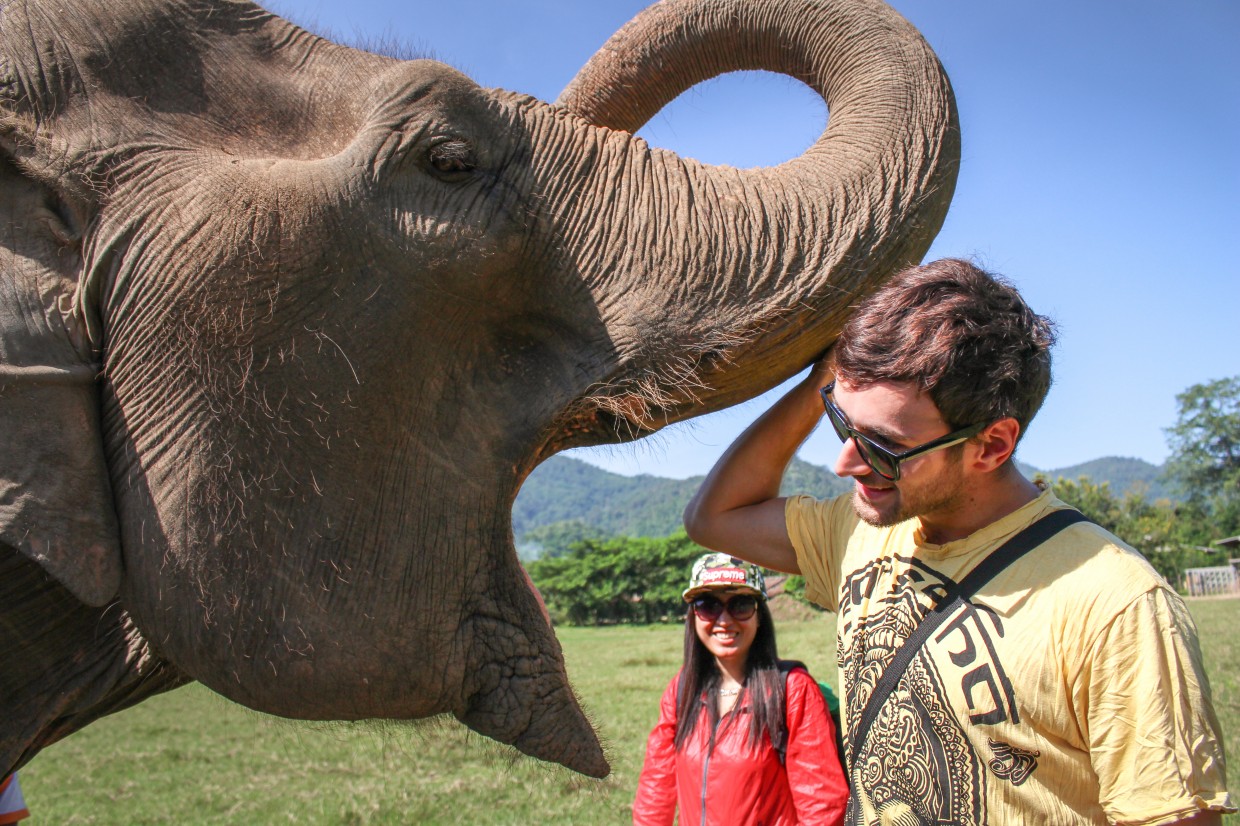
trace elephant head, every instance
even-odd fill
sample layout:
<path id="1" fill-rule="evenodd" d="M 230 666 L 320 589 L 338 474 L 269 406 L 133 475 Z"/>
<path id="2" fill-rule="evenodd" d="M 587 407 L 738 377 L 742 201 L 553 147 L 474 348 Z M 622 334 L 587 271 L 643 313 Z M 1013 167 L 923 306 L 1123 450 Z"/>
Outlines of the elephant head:
<path id="1" fill-rule="evenodd" d="M 99 716 L 191 679 L 258 711 L 302 719 L 409 719 L 450 712 L 480 733 L 594 776 L 608 765 L 566 679 L 560 649 L 512 550 L 511 506 L 522 481 L 540 461 L 568 447 L 625 441 L 758 394 L 794 373 L 831 344 L 851 305 L 897 267 L 919 260 L 941 224 L 955 184 L 959 135 L 950 87 L 934 55 L 908 23 L 877 0 L 664 0 L 609 40 L 554 105 L 477 84 L 435 61 L 401 61 L 332 44 L 241 0 L 18 0 L 0 5 L 0 493 L 0 559 L 6 652 L 34 636 L 40 672 L 9 663 L 10 720 L 0 734 L 0 771 Z M 694 82 L 742 68 L 785 72 L 820 92 L 831 122 L 805 155 L 768 170 L 709 167 L 651 147 L 630 132 Z"/>

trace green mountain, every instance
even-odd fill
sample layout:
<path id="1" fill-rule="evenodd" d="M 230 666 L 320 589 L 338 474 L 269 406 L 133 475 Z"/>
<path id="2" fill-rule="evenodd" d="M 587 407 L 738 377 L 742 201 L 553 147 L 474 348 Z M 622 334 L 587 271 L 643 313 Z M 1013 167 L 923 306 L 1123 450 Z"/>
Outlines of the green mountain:
<path id="1" fill-rule="evenodd" d="M 1050 471 L 1040 471 L 1021 465 L 1021 470 L 1032 478 L 1032 473 L 1039 473 L 1052 481 L 1060 477 L 1074 481 L 1084 476 L 1096 483 L 1108 482 L 1113 493 L 1121 496 L 1131 491 L 1137 491 L 1151 501 L 1162 499 L 1178 500 L 1182 498 L 1168 483 L 1162 480 L 1163 466 L 1155 465 L 1140 459 L 1123 457 L 1105 457 L 1083 463 Z"/>
<path id="2" fill-rule="evenodd" d="M 630 477 L 612 473 L 571 457 L 555 456 L 536 469 L 527 480 L 515 502 L 513 512 L 513 532 L 524 555 L 534 555 L 543 544 L 561 544 L 574 538 L 617 536 L 666 536 L 681 528 L 682 511 L 703 480 L 701 476 L 680 480 L 642 474 Z M 1151 499 L 1174 497 L 1160 480 L 1163 468 L 1138 459 L 1109 457 L 1046 472 L 1018 461 L 1019 469 L 1030 478 L 1039 474 L 1051 480 L 1061 477 L 1075 481 L 1084 475 L 1097 483 L 1107 482 L 1118 495 L 1136 489 Z M 852 485 L 825 468 L 795 458 L 786 473 L 781 493 L 803 493 L 826 499 L 848 491 Z"/>
<path id="3" fill-rule="evenodd" d="M 517 498 L 513 510 L 513 531 L 519 548 L 525 556 L 537 554 L 537 545 L 558 545 L 575 538 L 591 536 L 666 536 L 681 528 L 684 508 L 703 481 L 702 475 L 681 480 L 645 475 L 630 477 L 609 472 L 577 459 L 557 455 L 531 473 Z M 825 468 L 794 459 L 784 479 L 782 493 L 804 493 L 821 498 L 829 498 L 847 491 L 850 485 Z"/>

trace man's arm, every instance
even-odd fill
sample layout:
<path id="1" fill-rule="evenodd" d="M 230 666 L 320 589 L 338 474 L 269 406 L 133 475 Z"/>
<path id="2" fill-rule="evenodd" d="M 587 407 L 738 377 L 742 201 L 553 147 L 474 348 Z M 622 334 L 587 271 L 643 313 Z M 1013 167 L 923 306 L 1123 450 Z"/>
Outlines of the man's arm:
<path id="1" fill-rule="evenodd" d="M 815 428 L 824 412 L 818 390 L 830 381 L 831 375 L 824 362 L 818 362 L 808 376 L 743 432 L 718 461 L 686 508 L 684 516 L 685 527 L 691 539 L 704 547 L 731 554 L 767 568 L 799 574 L 795 550 L 788 536 L 784 513 L 785 500 L 779 497 L 779 487 L 788 464 L 798 448 Z"/>
<path id="2" fill-rule="evenodd" d="M 1160 818 L 1192 814 L 1174 822 L 1203 826 L 1221 822 L 1220 810 L 1234 811 L 1225 779 L 1222 735 L 1211 701 L 1196 630 L 1183 601 L 1168 588 L 1156 585 L 1123 606 L 1118 615 L 1104 610 L 1104 629 L 1081 643 L 1091 649 L 1078 665 L 1070 702 L 1082 712 L 1083 731 L 1087 732 L 1090 756 L 1109 821 L 1121 823 L 1161 822 Z"/>

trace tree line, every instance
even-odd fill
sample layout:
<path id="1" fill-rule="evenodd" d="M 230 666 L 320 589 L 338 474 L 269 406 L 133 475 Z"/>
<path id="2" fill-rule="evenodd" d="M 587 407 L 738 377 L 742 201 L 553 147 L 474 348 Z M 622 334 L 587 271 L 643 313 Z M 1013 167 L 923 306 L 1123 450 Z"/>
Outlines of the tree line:
<path id="1" fill-rule="evenodd" d="M 605 539 L 586 539 L 574 542 L 562 554 L 546 556 L 526 565 L 531 579 L 542 594 L 554 621 L 575 625 L 677 621 L 684 617 L 685 607 L 681 594 L 687 583 L 693 561 L 705 551 L 690 540 L 683 530 L 666 538 L 624 537 Z"/>
<path id="2" fill-rule="evenodd" d="M 1139 489 L 1117 494 L 1105 482 L 1098 484 L 1087 478 L 1045 480 L 1057 496 L 1140 551 L 1173 586 L 1180 587 L 1185 569 L 1227 564 L 1227 554 L 1209 551 L 1214 540 L 1240 535 L 1240 378 L 1236 377 L 1194 385 L 1177 396 L 1178 422 L 1166 431 L 1171 454 L 1167 467 L 1167 480 L 1185 496 L 1181 502 L 1164 499 L 1149 502 Z M 681 597 L 693 560 L 705 551 L 680 531 L 666 537 L 602 537 L 580 522 L 550 527 L 540 536 L 544 556 L 527 565 L 532 581 L 540 590 L 555 621 L 577 625 L 680 621 L 685 611 Z M 800 577 L 789 577 L 784 592 L 804 602 L 804 584 Z"/>

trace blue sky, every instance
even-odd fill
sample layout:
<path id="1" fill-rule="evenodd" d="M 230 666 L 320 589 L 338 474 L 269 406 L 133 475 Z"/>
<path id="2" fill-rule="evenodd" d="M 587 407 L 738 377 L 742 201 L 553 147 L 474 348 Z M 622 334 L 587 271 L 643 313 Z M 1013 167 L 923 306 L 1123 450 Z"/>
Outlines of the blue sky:
<path id="1" fill-rule="evenodd" d="M 917 26 L 939 55 L 953 83 L 961 116 L 963 157 L 955 201 L 928 258 L 967 256 L 1015 281 L 1035 310 L 1051 315 L 1059 325 L 1054 388 L 1017 454 L 1035 467 L 1053 469 L 1112 454 L 1161 463 L 1167 456 L 1164 429 L 1176 421 L 1175 395 L 1193 384 L 1240 374 L 1240 274 L 1236 252 L 1240 231 L 1240 8 L 1234 0 L 1166 2 L 1083 3 L 1078 0 L 898 0 L 891 4 Z M 452 4 L 419 0 L 278 0 L 270 9 L 341 42 L 390 41 L 453 65 L 485 86 L 501 86 L 552 101 L 603 41 L 646 4 L 637 0 L 456 0 Z M 747 73 L 717 79 L 685 93 L 639 132 L 652 143 L 704 161 L 745 167 L 776 164 L 799 153 L 816 138 L 827 118 L 824 105 L 799 83 L 774 75 Z M 638 445 L 574 452 L 577 457 L 617 472 L 683 477 L 704 473 L 733 438 L 775 399 L 771 395 L 670 429 Z M 801 451 L 802 459 L 829 467 L 839 449 L 835 437 L 820 428 Z"/>

